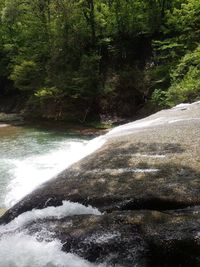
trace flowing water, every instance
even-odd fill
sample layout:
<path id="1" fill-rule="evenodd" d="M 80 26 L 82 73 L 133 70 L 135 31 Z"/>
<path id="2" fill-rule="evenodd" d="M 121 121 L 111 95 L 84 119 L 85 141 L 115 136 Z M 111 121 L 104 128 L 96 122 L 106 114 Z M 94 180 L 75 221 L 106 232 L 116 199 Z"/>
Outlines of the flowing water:
<path id="1" fill-rule="evenodd" d="M 103 140 L 100 137 L 90 141 L 85 138 L 55 131 L 47 131 L 24 127 L 17 127 L 0 124 L 0 208 L 9 208 L 31 191 L 42 183 L 48 180 L 72 164 L 95 150 L 102 145 Z M 92 267 L 93 265 L 78 256 L 68 253 L 62 252 L 62 245 L 57 239 L 39 241 L 38 238 L 39 233 L 33 236 L 28 235 L 25 231 L 18 231 L 19 228 L 36 219 L 46 218 L 50 216 L 60 218 L 71 215 L 80 214 L 92 214 L 101 215 L 97 209 L 90 207 L 86 207 L 78 203 L 65 202 L 59 207 L 51 207 L 40 210 L 35 210 L 22 214 L 10 223 L 4 226 L 0 226 L 0 267 L 81 267 Z M 45 235 L 51 236 L 47 229 Z"/>
<path id="2" fill-rule="evenodd" d="M 40 184 L 48 180 L 73 163 L 90 153 L 98 147 L 100 143 L 89 142 L 86 138 L 75 136 L 67 133 L 55 131 L 47 131 L 24 127 L 17 127 L 2 125 L 0 125 L 0 208 L 6 208 L 10 207 L 27 194 L 29 193 Z"/>
<path id="3" fill-rule="evenodd" d="M 107 266 L 103 264 L 99 265 L 94 265 L 75 255 L 70 253 L 64 253 L 62 250 L 62 244 L 57 240 L 51 237 L 51 233 L 46 229 L 31 236 L 27 234 L 25 230 L 19 232 L 18 230 L 32 221 L 39 219 L 51 217 L 59 218 L 63 218 L 63 217 L 81 214 L 91 214 L 100 215 L 100 212 L 96 209 L 89 206 L 89 207 L 76 203 L 72 203 L 67 201 L 63 201 L 63 205 L 58 207 L 49 207 L 42 210 L 35 210 L 23 213 L 6 225 L 0 226 L 0 266 L 3 267 L 96 267 L 94 266 L 102 267 Z M 43 241 L 40 240 L 42 236 Z"/>

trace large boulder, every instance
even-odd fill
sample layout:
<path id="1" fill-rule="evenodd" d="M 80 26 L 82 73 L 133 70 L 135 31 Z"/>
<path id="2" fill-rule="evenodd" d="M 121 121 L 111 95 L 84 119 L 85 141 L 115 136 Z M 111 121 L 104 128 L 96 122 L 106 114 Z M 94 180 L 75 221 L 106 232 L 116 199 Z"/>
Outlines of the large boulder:
<path id="1" fill-rule="evenodd" d="M 145 209 L 160 210 L 175 209 L 200 204 L 200 186 L 199 182 L 200 176 L 200 103 L 198 102 L 190 105 L 180 106 L 170 110 L 164 110 L 145 119 L 116 128 L 106 135 L 97 140 L 96 142 L 102 142 L 102 138 L 105 143 L 99 150 L 64 171 L 56 177 L 41 186 L 5 213 L 0 222 L 8 222 L 21 213 L 36 208 L 42 208 L 53 205 L 56 206 L 61 205 L 63 200 L 67 200 L 97 207 L 102 211 Z"/>

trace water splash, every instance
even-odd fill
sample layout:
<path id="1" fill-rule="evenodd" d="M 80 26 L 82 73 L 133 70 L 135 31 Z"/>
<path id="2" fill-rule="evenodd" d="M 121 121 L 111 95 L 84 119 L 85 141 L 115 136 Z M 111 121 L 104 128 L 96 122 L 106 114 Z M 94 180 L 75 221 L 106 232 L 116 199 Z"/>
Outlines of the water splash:
<path id="1" fill-rule="evenodd" d="M 33 210 L 20 215 L 8 224 L 0 227 L 0 266 L 5 267 L 76 267 L 105 267 L 109 265 L 105 264 L 94 265 L 76 255 L 69 253 L 64 253 L 62 250 L 62 243 L 56 239 L 45 240 L 41 241 L 41 233 L 37 233 L 33 236 L 28 235 L 25 230 L 21 230 L 23 226 L 24 226 L 32 221 L 49 217 L 60 218 L 67 216 L 82 214 L 91 214 L 100 215 L 101 213 L 96 209 L 89 206 L 87 207 L 78 203 L 72 203 L 67 201 L 63 201 L 63 205 L 58 207 L 50 207 L 40 210 Z M 50 237 L 51 235 L 46 228 L 42 235 Z M 22 231 L 18 233 L 17 229 Z"/>
<path id="2" fill-rule="evenodd" d="M 73 254 L 69 253 L 64 253 L 62 250 L 62 244 L 58 240 L 54 240 L 50 242 L 43 241 L 39 242 L 35 237 L 27 235 L 24 233 L 19 233 L 9 236 L 4 236 L 0 241 L 0 266 L 5 267 L 66 267 L 93 267 L 94 265 L 79 257 Z"/>
<path id="3" fill-rule="evenodd" d="M 4 234 L 5 232 L 14 231 L 26 225 L 31 222 L 36 220 L 41 219 L 52 217 L 59 219 L 63 218 L 67 216 L 78 215 L 86 214 L 101 215 L 100 211 L 96 208 L 94 208 L 90 206 L 85 206 L 79 203 L 75 203 L 68 201 L 63 201 L 63 205 L 55 207 L 51 206 L 43 209 L 34 209 L 21 214 L 9 223 L 6 225 L 0 226 L 0 234 Z"/>
<path id="4" fill-rule="evenodd" d="M 81 139 L 72 141 L 68 140 L 58 143 L 56 148 L 49 152 L 41 155 L 34 155 L 27 158 L 21 159 L 7 159 L 6 162 L 13 168 L 10 168 L 10 176 L 13 177 L 10 183 L 7 188 L 7 194 L 5 198 L 5 203 L 6 207 L 11 207 L 22 198 L 29 193 L 39 185 L 47 181 L 72 164 L 79 160 L 88 155 L 97 149 L 106 141 L 102 138 L 98 137 L 90 141 L 80 140 Z"/>
<path id="5" fill-rule="evenodd" d="M 9 236 L 4 236 L 0 241 L 0 266 L 3 267 L 65 267 L 111 267 L 111 265 L 106 263 L 98 264 L 93 264 L 82 258 L 74 254 L 70 253 L 66 253 L 62 251 L 62 246 L 61 242 L 57 240 L 53 240 L 50 242 L 43 241 L 39 242 L 36 237 L 27 235 L 26 233 L 19 233 Z M 116 264 L 115 263 L 114 267 L 123 267 L 123 266 Z"/>

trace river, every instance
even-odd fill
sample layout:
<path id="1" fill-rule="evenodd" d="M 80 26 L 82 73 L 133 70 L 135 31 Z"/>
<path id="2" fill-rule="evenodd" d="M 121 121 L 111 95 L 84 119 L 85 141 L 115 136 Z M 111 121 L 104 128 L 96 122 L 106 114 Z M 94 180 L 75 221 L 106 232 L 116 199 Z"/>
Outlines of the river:
<path id="1" fill-rule="evenodd" d="M 72 164 L 95 150 L 102 145 L 101 139 L 97 138 L 91 141 L 87 137 L 79 136 L 62 131 L 48 130 L 42 130 L 32 127 L 17 127 L 4 124 L 0 124 L 0 208 L 9 208 L 39 185 L 48 180 Z M 62 245 L 59 240 L 38 241 L 38 235 L 34 236 L 27 235 L 26 232 L 18 233 L 18 229 L 28 222 L 37 218 L 52 216 L 57 216 L 62 217 L 75 214 L 100 214 L 97 209 L 90 207 L 86 207 L 80 204 L 65 201 L 61 207 L 51 207 L 40 211 L 35 210 L 24 213 L 7 225 L 0 226 L 0 266 L 3 267 L 82 267 L 90 267 L 94 265 L 73 254 L 62 252 Z"/>
<path id="2" fill-rule="evenodd" d="M 31 127 L 18 127 L 0 124 L 0 208 L 8 208 L 14 205 L 16 202 L 29 193 L 40 184 L 48 180 L 67 167 L 92 151 L 94 147 L 88 147 L 89 138 L 75 135 L 72 133 L 68 133 L 64 131 L 52 130 L 43 130 Z"/>

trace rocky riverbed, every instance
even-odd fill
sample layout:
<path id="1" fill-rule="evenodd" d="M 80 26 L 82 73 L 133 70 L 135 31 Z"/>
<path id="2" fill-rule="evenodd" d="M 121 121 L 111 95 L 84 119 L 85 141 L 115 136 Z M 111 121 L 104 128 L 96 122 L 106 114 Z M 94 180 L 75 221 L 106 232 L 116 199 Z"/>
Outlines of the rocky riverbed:
<path id="1" fill-rule="evenodd" d="M 56 217 L 38 217 L 23 225 L 18 231 L 25 229 L 30 234 L 41 233 L 44 228 L 49 230 L 51 236 L 60 240 L 63 245 L 63 251 L 77 254 L 91 262 L 100 263 L 105 262 L 111 266 L 139 266 L 143 267 L 150 266 L 200 266 L 200 116 L 200 102 L 181 105 L 169 110 L 164 110 L 142 120 L 127 124 L 114 129 L 104 136 L 99 137 L 99 142 L 103 144 L 101 148 L 96 151 L 38 188 L 5 213 L 1 219 L 1 224 L 5 224 L 33 209 L 47 209 L 52 206 L 58 207 L 62 205 L 63 201 L 77 202 L 86 206 L 90 205 L 98 209 L 101 214 L 91 214 Z M 46 234 L 40 234 L 40 240 L 48 239 Z"/>

